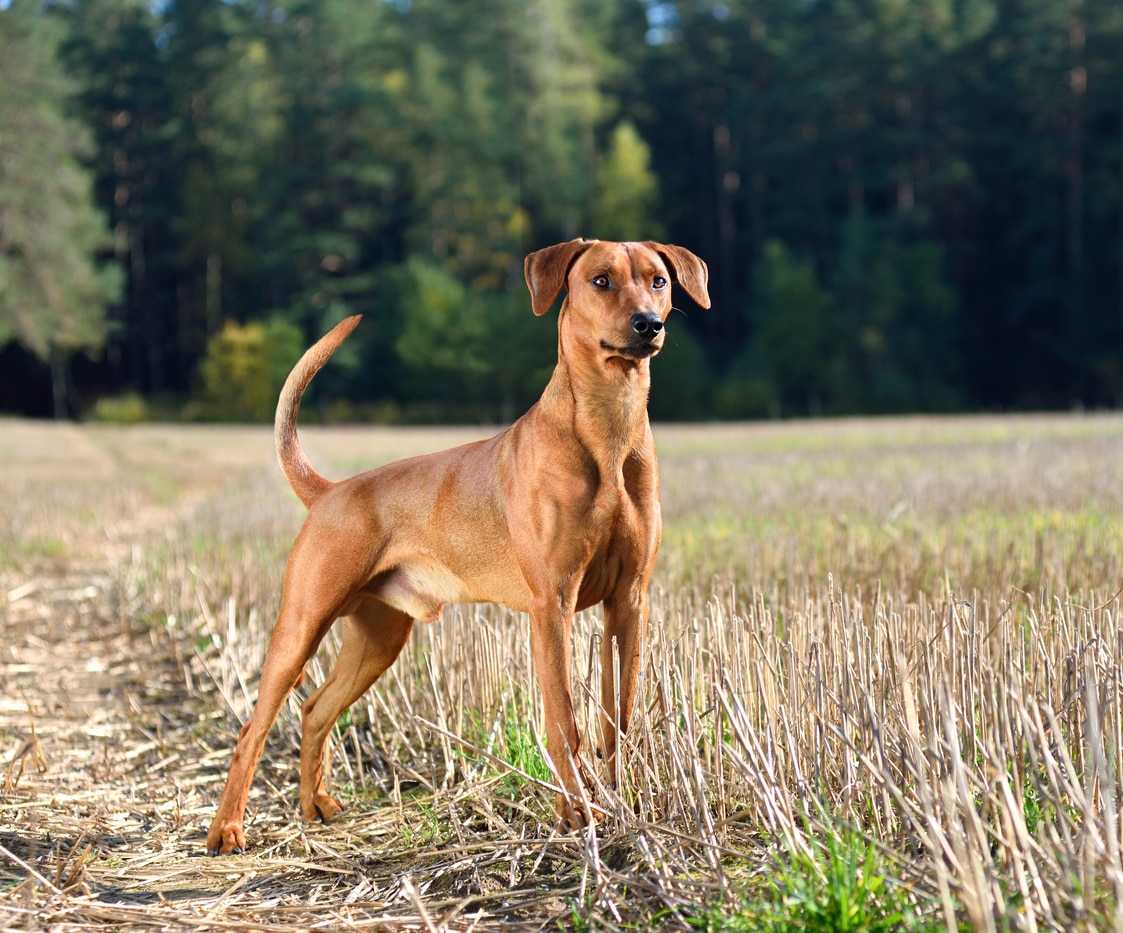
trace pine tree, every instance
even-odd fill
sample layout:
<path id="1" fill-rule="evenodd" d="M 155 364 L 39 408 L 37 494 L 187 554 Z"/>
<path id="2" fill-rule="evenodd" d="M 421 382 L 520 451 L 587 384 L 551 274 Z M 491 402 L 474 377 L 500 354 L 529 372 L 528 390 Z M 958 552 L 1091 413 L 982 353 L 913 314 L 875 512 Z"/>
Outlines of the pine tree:
<path id="1" fill-rule="evenodd" d="M 92 203 L 92 175 L 81 163 L 89 151 L 88 133 L 66 113 L 73 87 L 63 74 L 57 54 L 61 33 L 55 23 L 38 15 L 38 4 L 27 0 L 14 0 L 0 12 L 0 157 L 0 344 L 16 340 L 51 367 L 55 417 L 66 416 L 67 359 L 77 350 L 99 350 L 106 338 L 106 305 L 119 294 L 119 278 L 114 267 L 102 268 L 97 257 L 109 245 L 104 220 Z"/>
<path id="2" fill-rule="evenodd" d="M 98 205 L 107 213 L 114 236 L 114 257 L 124 276 L 124 297 L 112 311 L 107 355 L 112 361 L 111 380 L 118 386 L 148 393 L 161 393 L 178 382 L 167 364 L 175 334 L 174 319 L 179 251 L 175 230 L 179 162 L 174 157 L 175 126 L 170 77 L 157 42 L 160 26 L 145 0 L 78 0 L 52 6 L 52 14 L 67 25 L 69 33 L 60 50 L 68 71 L 80 85 L 78 108 L 83 121 L 93 129 L 96 150 L 91 161 Z"/>

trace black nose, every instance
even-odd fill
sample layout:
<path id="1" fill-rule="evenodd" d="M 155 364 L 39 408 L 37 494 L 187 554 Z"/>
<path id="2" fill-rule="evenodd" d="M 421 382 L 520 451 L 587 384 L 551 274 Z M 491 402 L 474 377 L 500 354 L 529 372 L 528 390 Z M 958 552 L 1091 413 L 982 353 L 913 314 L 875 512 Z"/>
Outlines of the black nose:
<path id="1" fill-rule="evenodd" d="M 641 312 L 633 315 L 630 320 L 630 324 L 634 332 L 639 336 L 650 339 L 656 337 L 662 330 L 664 326 L 663 322 L 657 314 L 650 312 Z"/>

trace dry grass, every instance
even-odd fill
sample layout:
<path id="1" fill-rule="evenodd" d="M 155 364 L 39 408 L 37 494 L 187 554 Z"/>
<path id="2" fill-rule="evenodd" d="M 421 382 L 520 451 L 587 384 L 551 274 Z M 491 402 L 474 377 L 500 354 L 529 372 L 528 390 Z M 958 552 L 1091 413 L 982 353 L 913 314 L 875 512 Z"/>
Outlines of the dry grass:
<path id="1" fill-rule="evenodd" d="M 417 633 L 400 662 L 341 722 L 335 741 L 335 784 L 350 807 L 334 824 L 305 826 L 295 814 L 299 697 L 290 702 L 273 734 L 249 804 L 247 856 L 206 859 L 201 850 L 239 724 L 249 708 L 300 509 L 273 467 L 266 429 L 96 428 L 0 422 L 0 751 L 0 928 L 60 930 L 458 929 L 1123 929 L 1119 588 L 1123 587 L 1123 419 L 1111 416 L 873 421 L 658 429 L 667 527 L 653 594 L 653 630 L 621 794 L 600 793 L 609 816 L 595 833 L 557 836 L 534 723 L 539 721 L 525 620 L 493 607 L 457 607 Z M 333 475 L 469 438 L 473 431 L 308 430 L 310 456 Z M 593 723 L 599 615 L 586 612 L 575 625 L 582 720 Z M 839 896 L 867 911 L 833 912 Z"/>

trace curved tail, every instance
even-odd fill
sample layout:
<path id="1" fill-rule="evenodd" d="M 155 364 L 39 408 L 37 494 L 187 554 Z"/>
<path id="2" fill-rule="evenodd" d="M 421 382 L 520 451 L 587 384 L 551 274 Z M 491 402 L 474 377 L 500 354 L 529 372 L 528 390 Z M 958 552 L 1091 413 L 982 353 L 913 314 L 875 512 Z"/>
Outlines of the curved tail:
<path id="1" fill-rule="evenodd" d="M 275 443 L 278 460 L 289 484 L 307 508 L 333 483 L 316 472 L 305 455 L 297 434 L 297 419 L 302 395 L 312 379 L 360 322 L 362 315 L 355 315 L 342 321 L 304 353 L 287 378 L 279 397 L 275 418 Z"/>

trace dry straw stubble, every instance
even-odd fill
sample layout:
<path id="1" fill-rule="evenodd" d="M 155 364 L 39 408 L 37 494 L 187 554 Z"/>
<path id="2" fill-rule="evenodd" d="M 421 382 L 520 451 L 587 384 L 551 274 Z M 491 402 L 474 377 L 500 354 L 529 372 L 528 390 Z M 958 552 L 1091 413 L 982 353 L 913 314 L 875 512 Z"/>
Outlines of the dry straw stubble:
<path id="1" fill-rule="evenodd" d="M 658 429 L 667 529 L 653 593 L 652 630 L 622 786 L 597 794 L 609 815 L 596 832 L 572 839 L 553 834 L 525 620 L 493 607 L 458 607 L 417 633 L 399 664 L 342 720 L 334 740 L 334 779 L 349 812 L 333 825 L 305 827 L 295 816 L 299 697 L 282 714 L 250 801 L 250 855 L 221 861 L 197 858 L 236 730 L 248 710 L 279 593 L 281 566 L 301 514 L 254 450 L 269 447 L 266 432 L 177 434 L 174 429 L 77 430 L 104 454 L 104 474 L 65 477 L 84 490 L 115 490 L 100 513 L 75 521 L 58 497 L 33 505 L 35 485 L 9 450 L 4 482 L 19 484 L 32 529 L 86 528 L 88 537 L 45 557 L 13 534 L 5 543 L 6 704 L 0 726 L 14 762 L 34 725 L 48 768 L 13 770 L 3 796 L 7 926 L 144 926 L 160 921 L 181 927 L 552 928 L 563 926 L 776 929 L 776 903 L 796 922 L 829 904 L 836 851 L 862 851 L 849 883 L 876 893 L 872 913 L 929 928 L 1058 929 L 1123 927 L 1118 776 L 1121 756 L 1119 589 L 1123 584 L 1123 489 L 1110 469 L 1123 452 L 1123 418 L 1060 417 L 881 421 Z M 338 474 L 446 441 L 435 432 L 308 431 L 307 446 Z M 599 614 L 588 612 L 575 623 L 576 688 L 586 728 L 595 724 Z M 170 484 L 132 484 L 130 465 L 166 455 L 177 444 Z M 45 673 L 60 664 L 90 668 L 92 654 L 106 676 L 73 677 L 60 696 Z M 100 740 L 60 722 L 76 707 L 104 721 Z M 312 688 L 335 650 L 331 643 L 308 676 Z M 48 428 L 35 428 L 37 450 L 60 441 Z"/>

